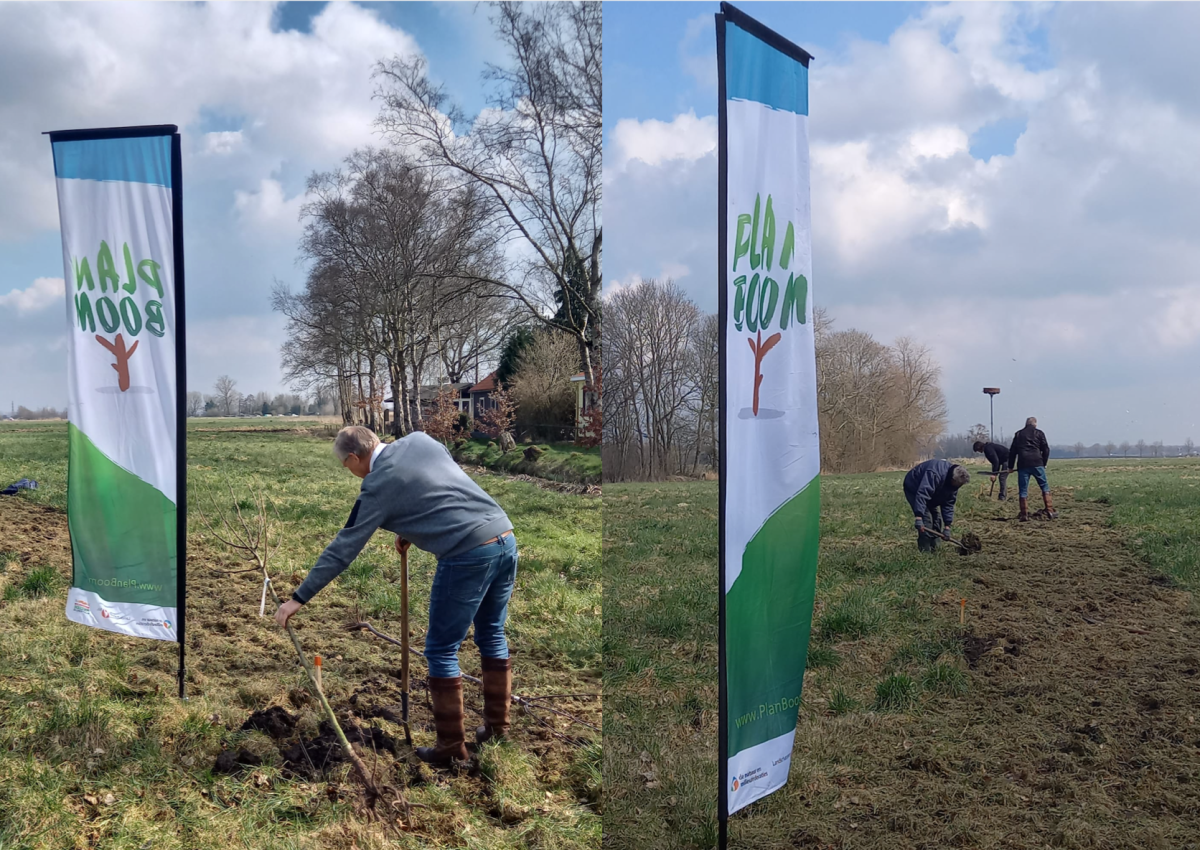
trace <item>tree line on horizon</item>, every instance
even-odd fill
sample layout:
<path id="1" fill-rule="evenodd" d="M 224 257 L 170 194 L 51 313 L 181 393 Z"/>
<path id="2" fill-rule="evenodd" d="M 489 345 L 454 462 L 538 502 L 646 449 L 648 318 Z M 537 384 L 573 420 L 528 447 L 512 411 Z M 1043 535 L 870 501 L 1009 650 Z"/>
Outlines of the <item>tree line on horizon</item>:
<path id="1" fill-rule="evenodd" d="M 613 292 L 605 302 L 607 333 L 604 352 L 605 404 L 603 463 L 605 481 L 654 480 L 711 473 L 718 468 L 719 432 L 719 327 L 716 315 L 704 314 L 673 280 L 644 279 Z M 913 463 L 935 450 L 945 425 L 946 405 L 939 383 L 940 369 L 927 348 L 912 338 L 902 337 L 887 345 L 856 329 L 836 330 L 825 309 L 814 310 L 818 412 L 821 437 L 821 469 L 826 472 L 861 472 Z"/>

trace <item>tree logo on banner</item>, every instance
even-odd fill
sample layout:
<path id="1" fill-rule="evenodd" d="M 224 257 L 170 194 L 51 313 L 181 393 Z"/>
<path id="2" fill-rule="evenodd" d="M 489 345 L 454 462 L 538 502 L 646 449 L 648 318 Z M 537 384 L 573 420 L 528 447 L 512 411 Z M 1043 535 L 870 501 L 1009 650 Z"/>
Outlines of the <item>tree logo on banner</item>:
<path id="1" fill-rule="evenodd" d="M 762 362 L 766 355 L 782 338 L 782 332 L 794 324 L 805 324 L 807 316 L 808 281 L 803 275 L 790 272 L 784 285 L 780 305 L 781 285 L 773 274 L 781 279 L 795 258 L 795 232 L 793 222 L 788 222 L 778 260 L 778 271 L 773 268 L 776 233 L 776 224 L 772 199 L 769 194 L 763 210 L 760 193 L 755 200 L 753 212 L 739 214 L 737 218 L 733 265 L 733 273 L 737 274 L 739 261 L 746 259 L 750 270 L 734 278 L 735 295 L 733 316 L 735 329 L 756 334 L 747 340 L 754 355 L 755 378 L 753 386 L 752 413 L 756 418 L 759 413 L 759 389 L 763 381 Z M 763 332 L 771 329 L 778 308 L 778 331 L 763 340 Z"/>
<path id="2" fill-rule="evenodd" d="M 135 264 L 129 244 L 122 244 L 125 276 L 123 281 L 116 267 L 111 249 L 106 241 L 101 241 L 96 257 L 94 276 L 88 256 L 72 259 L 77 292 L 74 297 L 76 321 L 82 331 L 94 334 L 97 342 L 115 358 L 112 368 L 117 372 L 119 391 L 124 392 L 130 389 L 129 361 L 139 344 L 136 338 L 143 329 L 155 337 L 164 337 L 163 287 L 159 277 L 160 263 L 145 258 Z M 133 297 L 139 290 L 139 279 L 144 297 L 152 292 L 158 297 L 147 299 L 140 305 Z M 104 333 L 116 335 L 111 341 L 97 332 L 97 322 Z M 125 334 L 134 339 L 133 344 L 127 348 Z M 96 296 L 97 280 L 100 294 Z"/>

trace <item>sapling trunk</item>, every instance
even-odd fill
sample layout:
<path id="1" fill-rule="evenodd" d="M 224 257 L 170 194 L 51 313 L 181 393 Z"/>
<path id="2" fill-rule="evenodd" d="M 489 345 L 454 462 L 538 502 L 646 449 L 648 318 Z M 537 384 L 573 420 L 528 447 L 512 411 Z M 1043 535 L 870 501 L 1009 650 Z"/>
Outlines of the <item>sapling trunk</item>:
<path id="1" fill-rule="evenodd" d="M 272 545 L 266 499 L 261 491 L 251 493 L 257 514 L 248 524 L 232 487 L 226 480 L 233 502 L 238 525 L 234 524 L 210 494 L 210 498 L 225 534 L 219 533 L 204 512 L 200 511 L 200 517 L 216 539 L 227 546 L 242 553 L 243 558 L 256 564 L 249 571 L 261 571 L 265 584 L 277 609 L 282 603 L 269 578 L 268 560 L 272 550 L 278 548 L 278 538 Z M 314 667 L 305 654 L 292 626 L 290 622 L 284 627 L 309 680 L 311 687 L 332 727 L 344 754 L 352 765 L 365 789 L 369 806 L 373 809 L 383 795 L 366 766 L 352 748 L 320 683 Z M 410 807 L 403 794 L 389 787 L 396 795 L 396 802 L 402 810 L 406 823 L 410 817 Z"/>

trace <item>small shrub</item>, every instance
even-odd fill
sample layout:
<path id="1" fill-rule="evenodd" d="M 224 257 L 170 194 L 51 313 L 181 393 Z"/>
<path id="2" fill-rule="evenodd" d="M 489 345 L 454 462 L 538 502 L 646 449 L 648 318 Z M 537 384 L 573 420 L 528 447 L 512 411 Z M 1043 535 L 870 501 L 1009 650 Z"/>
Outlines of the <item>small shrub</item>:
<path id="1" fill-rule="evenodd" d="M 902 711 L 912 706 L 916 701 L 918 691 L 917 684 L 912 678 L 906 674 L 901 673 L 890 676 L 879 683 L 876 687 L 875 709 L 879 711 Z"/>

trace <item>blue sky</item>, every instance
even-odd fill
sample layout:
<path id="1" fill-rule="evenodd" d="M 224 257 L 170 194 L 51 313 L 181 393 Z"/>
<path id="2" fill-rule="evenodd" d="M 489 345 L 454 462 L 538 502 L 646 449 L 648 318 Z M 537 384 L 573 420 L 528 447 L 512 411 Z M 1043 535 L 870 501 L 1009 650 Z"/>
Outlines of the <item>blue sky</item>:
<path id="1" fill-rule="evenodd" d="M 1200 7 L 1194 4 L 874 3 L 738 3 L 740 8 L 811 52 L 810 105 L 815 300 L 833 316 L 835 328 L 859 327 L 886 342 L 906 334 L 929 346 L 941 364 L 953 431 L 987 419 L 984 385 L 1000 386 L 996 430 L 1011 431 L 1028 415 L 1037 415 L 1054 442 L 1200 439 L 1200 382 L 1190 365 L 1200 354 L 1200 145 L 1200 69 L 1187 33 L 1200 32 Z M 605 126 L 606 288 L 628 285 L 643 277 L 673 277 L 706 311 L 716 308 L 716 96 L 714 3 L 611 3 L 605 6 Z"/>
<path id="2" fill-rule="evenodd" d="M 505 59 L 491 32 L 487 7 L 473 3 L 415 3 L 57 4 L 0 3 L 0 194 L 0 311 L 0 405 L 64 406 L 66 401 L 62 260 L 52 162 L 44 130 L 157 123 L 178 123 L 183 134 L 190 389 L 209 392 L 218 374 L 230 373 L 244 392 L 287 392 L 278 367 L 284 322 L 270 310 L 269 297 L 274 280 L 301 287 L 306 269 L 297 259 L 298 215 L 308 174 L 334 168 L 355 147 L 382 143 L 370 124 L 377 113 L 371 69 L 376 59 L 423 54 L 433 75 L 471 114 L 484 106 L 484 64 Z"/>

